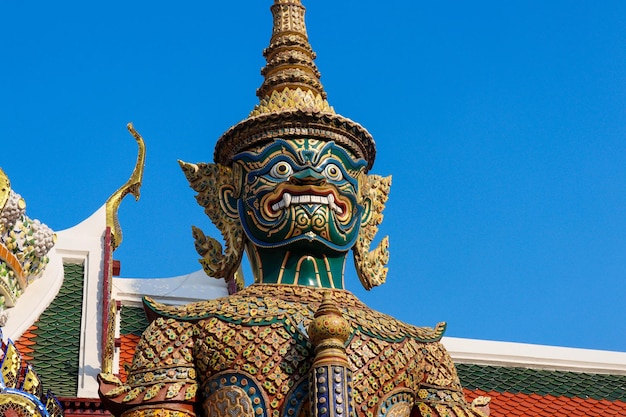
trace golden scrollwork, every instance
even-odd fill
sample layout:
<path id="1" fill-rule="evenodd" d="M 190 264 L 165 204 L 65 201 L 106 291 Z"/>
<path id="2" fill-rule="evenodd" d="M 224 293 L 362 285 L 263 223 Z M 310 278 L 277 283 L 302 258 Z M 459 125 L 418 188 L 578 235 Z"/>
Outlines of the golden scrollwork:
<path id="1" fill-rule="evenodd" d="M 127 123 L 127 129 L 137 142 L 138 148 L 137 160 L 133 171 L 128 181 L 114 193 L 110 196 L 106 203 L 106 225 L 111 228 L 112 238 L 112 246 L 114 250 L 118 248 L 122 240 L 122 231 L 118 217 L 118 209 L 123 199 L 129 194 L 134 195 L 136 202 L 140 197 L 140 190 L 142 183 L 145 161 L 145 157 L 146 149 L 144 141 L 140 134 L 134 128 L 132 123 Z"/>
<path id="2" fill-rule="evenodd" d="M 388 199 L 391 183 L 391 176 L 385 177 L 374 175 L 364 175 L 360 177 L 359 192 L 360 203 L 365 207 L 366 211 L 357 242 L 353 249 L 356 269 L 359 278 L 363 286 L 368 290 L 385 282 L 388 269 L 385 267 L 389 259 L 388 244 L 388 237 L 384 237 L 376 248 L 370 251 L 370 246 L 383 219 L 382 213 Z"/>
<path id="3" fill-rule="evenodd" d="M 102 368 L 103 372 L 107 372 L 108 373 L 112 372 L 113 366 L 113 362 L 115 350 L 115 322 L 112 318 L 116 317 L 117 313 L 117 305 L 115 300 L 111 300 L 109 307 L 109 315 L 108 313 L 109 320 L 107 324 L 107 329 L 105 334 L 106 340 L 104 350 Z"/>
<path id="4" fill-rule="evenodd" d="M 178 161 L 192 187 L 197 193 L 196 200 L 204 208 L 206 213 L 221 233 L 225 242 L 226 248 L 222 250 L 222 245 L 216 239 L 206 236 L 201 229 L 191 226 L 197 252 L 201 257 L 200 262 L 208 276 L 219 278 L 225 278 L 227 282 L 232 280 L 241 261 L 245 242 L 243 230 L 237 212 L 235 199 L 239 196 L 241 189 L 241 170 L 237 164 L 231 168 L 218 164 L 199 163 L 195 164 Z"/>

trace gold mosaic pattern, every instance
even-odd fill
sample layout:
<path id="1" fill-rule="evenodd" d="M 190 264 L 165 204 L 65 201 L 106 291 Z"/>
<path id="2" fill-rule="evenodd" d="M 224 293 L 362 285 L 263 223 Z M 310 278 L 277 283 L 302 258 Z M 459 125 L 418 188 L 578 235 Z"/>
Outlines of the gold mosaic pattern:
<path id="1" fill-rule="evenodd" d="M 39 378 L 34 370 L 29 363 L 26 367 L 22 389 L 25 392 L 34 395 L 39 398 L 44 398 L 43 386 Z"/>
<path id="2" fill-rule="evenodd" d="M 27 398 L 19 394 L 5 393 L 0 396 L 0 415 L 5 416 L 29 416 L 34 417 L 39 416 L 43 417 L 45 415 L 40 408 L 36 406 L 36 404 Z"/>
<path id="3" fill-rule="evenodd" d="M 201 399 L 196 389 L 213 399 L 205 404 L 207 412 L 220 404 L 227 409 L 241 411 L 241 415 L 249 415 L 243 391 L 251 401 L 263 398 L 265 416 L 280 417 L 286 409 L 295 407 L 290 400 L 308 376 L 313 360 L 313 350 L 305 331 L 326 292 L 353 330 L 345 350 L 352 373 L 354 403 L 357 416 L 404 416 L 415 404 L 422 413 L 439 413 L 444 407 L 451 416 L 462 416 L 455 409 L 469 416 L 477 415 L 465 401 L 453 363 L 438 339 L 444 329 L 415 328 L 368 308 L 349 292 L 341 290 L 319 291 L 311 288 L 273 285 L 254 285 L 230 297 L 181 307 L 168 307 L 152 302 L 148 304 L 153 314 L 166 316 L 156 318 L 144 334 L 138 346 L 127 385 L 109 377 L 103 391 L 104 396 L 127 408 L 167 400 L 169 404 L 191 404 Z M 259 406 L 252 403 L 255 411 Z"/>
<path id="4" fill-rule="evenodd" d="M 24 417 L 28 416 L 63 417 L 63 410 L 54 395 L 50 391 L 45 396 L 41 381 L 30 364 L 24 364 L 21 355 L 11 340 L 7 345 L 2 340 L 2 333 L 0 330 L 0 358 L 2 362 L 2 367 L 0 375 L 0 415 L 7 417 L 15 416 Z"/>
<path id="5" fill-rule="evenodd" d="M 206 416 L 218 416 L 225 415 L 243 417 L 254 417 L 255 415 L 252 403 L 246 392 L 241 388 L 233 386 L 223 388 L 210 396 L 205 402 L 203 408 Z"/>
<path id="6" fill-rule="evenodd" d="M 489 415 L 471 406 L 463 407 L 449 403 L 428 404 L 420 402 L 416 405 L 420 413 L 415 416 L 430 417 L 488 417 Z"/>
<path id="7" fill-rule="evenodd" d="M 329 104 L 327 100 L 323 99 L 320 94 L 316 94 L 309 90 L 304 92 L 301 88 L 292 89 L 286 88 L 281 91 L 273 91 L 269 97 L 265 97 L 261 99 L 259 104 L 255 106 L 254 110 L 250 113 L 249 117 L 253 117 L 268 113 L 278 113 L 287 109 L 293 110 L 298 109 L 309 109 L 329 113 L 335 113 L 333 108 Z"/>
<path id="8" fill-rule="evenodd" d="M 343 314 L 353 327 L 369 335 L 393 341 L 397 341 L 407 338 L 412 338 L 422 341 L 439 341 L 445 329 L 445 323 L 439 323 L 435 329 L 427 327 L 416 327 L 402 322 L 382 313 L 370 309 L 350 292 L 343 290 L 328 290 L 320 291 L 310 287 L 273 285 L 269 284 L 255 284 L 227 298 L 212 300 L 177 307 L 161 305 L 146 297 L 147 306 L 157 315 L 188 320 L 197 320 L 211 316 L 218 315 L 226 320 L 241 323 L 261 323 L 290 316 L 297 323 L 309 322 L 322 301 L 324 291 L 330 292 L 333 302 L 343 307 Z"/>
<path id="9" fill-rule="evenodd" d="M 194 417 L 197 415 L 191 411 L 175 410 L 171 410 L 160 408 L 141 408 L 131 410 L 122 414 L 122 417 Z"/>
<path id="10" fill-rule="evenodd" d="M 22 362 L 21 357 L 14 344 L 10 340 L 9 343 L 5 348 L 1 371 L 4 385 L 13 388 L 17 387 L 18 377 L 22 367 Z"/>

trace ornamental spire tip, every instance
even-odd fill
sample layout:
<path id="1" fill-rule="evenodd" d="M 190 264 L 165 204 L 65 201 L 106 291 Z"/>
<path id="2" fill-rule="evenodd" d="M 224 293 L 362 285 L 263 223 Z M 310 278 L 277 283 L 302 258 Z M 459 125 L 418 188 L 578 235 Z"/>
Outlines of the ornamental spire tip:
<path id="1" fill-rule="evenodd" d="M 260 101 L 254 108 L 247 118 L 227 130 L 219 139 L 215 147 L 214 156 L 215 162 L 228 166 L 232 164 L 233 156 L 245 149 L 280 138 L 293 137 L 311 137 L 340 144 L 360 158 L 367 160 L 367 170 L 371 169 L 375 158 L 375 143 L 370 133 L 363 127 L 357 123 L 336 113 L 328 103 L 326 94 L 320 80 L 320 73 L 314 62 L 316 55 L 310 46 L 305 24 L 305 9 L 300 0 L 275 0 L 270 8 L 273 16 L 273 27 L 269 45 L 263 52 L 267 64 L 261 71 L 264 79 L 256 93 Z"/>
<path id="2" fill-rule="evenodd" d="M 327 96 L 320 81 L 321 75 L 314 61 L 316 56 L 309 42 L 305 24 L 305 8 L 299 0 L 276 0 L 271 7 L 273 18 L 273 28 L 269 46 L 262 52 L 267 62 L 261 73 L 264 77 L 264 81 L 257 91 L 260 102 L 249 116 L 255 116 L 268 113 L 292 110 L 304 110 L 308 111 L 334 113 L 327 101 Z"/>

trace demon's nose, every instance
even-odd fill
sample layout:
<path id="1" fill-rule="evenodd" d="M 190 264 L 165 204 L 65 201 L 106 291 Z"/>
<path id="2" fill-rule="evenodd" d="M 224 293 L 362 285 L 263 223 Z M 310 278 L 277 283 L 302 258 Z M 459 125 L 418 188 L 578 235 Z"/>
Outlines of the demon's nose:
<path id="1" fill-rule="evenodd" d="M 289 182 L 295 185 L 324 185 L 326 182 L 326 178 L 311 168 L 306 168 L 306 169 L 299 171 L 295 173 L 289 178 Z"/>

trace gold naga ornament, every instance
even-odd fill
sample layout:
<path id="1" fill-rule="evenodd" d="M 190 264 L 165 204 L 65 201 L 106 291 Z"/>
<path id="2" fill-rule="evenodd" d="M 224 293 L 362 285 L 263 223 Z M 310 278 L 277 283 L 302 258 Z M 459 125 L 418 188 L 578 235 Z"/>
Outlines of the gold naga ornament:
<path id="1" fill-rule="evenodd" d="M 106 224 L 111 229 L 112 241 L 112 246 L 114 250 L 120 246 L 122 239 L 122 231 L 118 217 L 118 211 L 121 203 L 126 196 L 130 194 L 134 196 L 136 201 L 140 198 L 140 191 L 142 183 L 145 163 L 146 150 L 145 143 L 142 137 L 134 128 L 132 123 L 127 123 L 127 129 L 137 143 L 138 149 L 137 159 L 129 180 L 108 198 L 106 202 Z"/>

